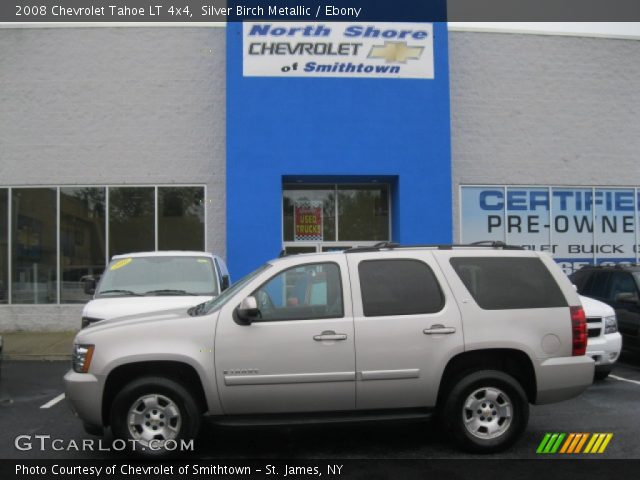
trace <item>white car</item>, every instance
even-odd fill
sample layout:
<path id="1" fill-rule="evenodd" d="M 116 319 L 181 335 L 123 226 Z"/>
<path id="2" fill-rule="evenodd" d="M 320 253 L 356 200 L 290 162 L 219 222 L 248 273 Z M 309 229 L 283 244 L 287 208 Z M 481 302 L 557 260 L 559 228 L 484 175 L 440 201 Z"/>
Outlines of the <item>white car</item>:
<path id="1" fill-rule="evenodd" d="M 93 299 L 85 305 L 82 315 L 82 329 L 102 320 L 124 316 L 180 308 L 189 308 L 210 300 L 229 287 L 230 279 L 226 265 L 222 258 L 207 252 L 185 251 L 152 251 L 113 256 L 112 260 L 105 270 L 97 286 L 94 279 L 85 280 L 85 293 L 93 295 Z"/>
<path id="2" fill-rule="evenodd" d="M 620 354 L 622 346 L 622 337 L 618 331 L 616 315 L 614 309 L 608 305 L 597 300 L 584 296 L 580 296 L 581 301 L 587 318 L 588 336 L 587 350 L 586 354 L 594 359 L 595 363 L 595 379 L 601 380 L 607 377 L 611 371 Z"/>

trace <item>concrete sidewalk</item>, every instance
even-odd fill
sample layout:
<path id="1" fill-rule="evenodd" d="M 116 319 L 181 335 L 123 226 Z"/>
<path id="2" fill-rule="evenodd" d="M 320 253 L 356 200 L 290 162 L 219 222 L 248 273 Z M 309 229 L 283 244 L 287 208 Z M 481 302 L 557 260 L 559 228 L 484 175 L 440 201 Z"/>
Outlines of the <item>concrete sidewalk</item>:
<path id="1" fill-rule="evenodd" d="M 76 332 L 0 332 L 4 343 L 3 360 L 68 360 L 71 356 L 73 342 Z"/>

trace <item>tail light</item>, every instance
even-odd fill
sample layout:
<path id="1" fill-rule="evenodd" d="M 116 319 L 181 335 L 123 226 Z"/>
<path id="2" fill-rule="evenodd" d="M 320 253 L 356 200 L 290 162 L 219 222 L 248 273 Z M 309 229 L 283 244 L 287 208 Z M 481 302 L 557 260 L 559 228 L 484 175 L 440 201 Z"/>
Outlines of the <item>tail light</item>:
<path id="1" fill-rule="evenodd" d="M 580 356 L 585 355 L 587 346 L 587 329 L 585 312 L 581 306 L 571 306 L 570 310 L 572 330 L 572 356 Z"/>

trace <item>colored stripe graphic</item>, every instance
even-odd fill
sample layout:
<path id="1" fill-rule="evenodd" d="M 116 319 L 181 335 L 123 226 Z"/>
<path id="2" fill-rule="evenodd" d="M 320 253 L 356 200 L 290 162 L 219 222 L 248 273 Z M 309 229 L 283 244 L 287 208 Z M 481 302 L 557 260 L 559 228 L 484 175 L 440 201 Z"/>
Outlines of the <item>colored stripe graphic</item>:
<path id="1" fill-rule="evenodd" d="M 612 434 L 608 433 L 599 433 L 597 434 L 593 434 L 592 438 L 586 448 L 584 453 L 590 454 L 603 453 L 610 440 L 611 440 Z"/>
<path id="2" fill-rule="evenodd" d="M 582 437 L 579 442 L 574 452 L 576 454 L 581 453 L 583 447 L 585 443 L 589 437 L 589 434 L 587 433 L 581 433 Z"/>
<path id="3" fill-rule="evenodd" d="M 543 453 L 544 449 L 548 442 L 551 437 L 551 433 L 547 433 L 539 445 L 536 451 L 536 453 L 540 454 Z"/>
<path id="4" fill-rule="evenodd" d="M 553 454 L 557 452 L 562 442 L 566 435 L 565 433 L 547 433 L 538 447 L 535 453 L 549 454 Z"/>
<path id="5" fill-rule="evenodd" d="M 561 449 L 559 453 L 563 454 L 567 452 L 567 450 L 573 441 L 576 435 L 575 433 L 570 433 L 567 439 Z"/>
<path id="6" fill-rule="evenodd" d="M 535 453 L 542 454 L 553 454 L 557 453 L 564 454 L 599 454 L 604 453 L 613 436 L 613 433 L 571 433 L 567 434 L 563 433 L 546 433 L 538 447 Z"/>

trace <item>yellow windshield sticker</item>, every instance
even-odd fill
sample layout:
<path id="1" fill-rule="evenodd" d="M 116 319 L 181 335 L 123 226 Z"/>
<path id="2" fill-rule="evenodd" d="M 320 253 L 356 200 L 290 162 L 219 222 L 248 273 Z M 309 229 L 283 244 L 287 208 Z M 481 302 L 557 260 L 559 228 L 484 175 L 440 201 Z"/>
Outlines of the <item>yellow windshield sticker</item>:
<path id="1" fill-rule="evenodd" d="M 206 259 L 197 259 L 198 264 L 199 263 L 203 263 L 206 264 L 210 262 Z"/>
<path id="2" fill-rule="evenodd" d="M 127 265 L 132 262 L 132 258 L 127 258 L 122 260 L 121 260 L 112 265 L 110 269 L 112 271 L 119 269 Z"/>

